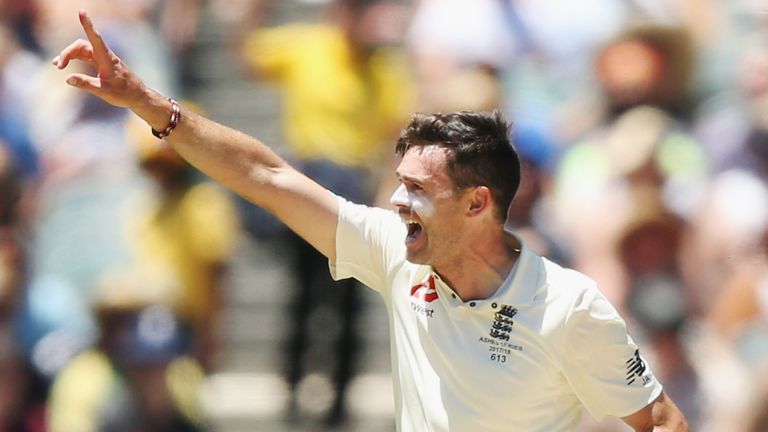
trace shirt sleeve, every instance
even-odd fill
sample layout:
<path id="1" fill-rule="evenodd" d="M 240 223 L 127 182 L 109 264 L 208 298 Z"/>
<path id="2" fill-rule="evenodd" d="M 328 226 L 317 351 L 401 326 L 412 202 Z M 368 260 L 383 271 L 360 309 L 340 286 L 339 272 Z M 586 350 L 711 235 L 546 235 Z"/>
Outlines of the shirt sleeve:
<path id="1" fill-rule="evenodd" d="M 383 294 L 389 288 L 387 283 L 388 277 L 394 267 L 404 261 L 405 254 L 404 243 L 406 232 L 405 226 L 394 212 L 352 203 L 339 196 L 339 218 L 336 237 L 336 262 L 330 264 L 331 274 L 335 280 L 353 277 L 369 287 Z"/>
<path id="2" fill-rule="evenodd" d="M 577 301 L 573 311 L 566 322 L 565 337 L 562 356 L 563 371 L 575 394 L 593 417 L 600 421 L 608 416 L 622 417 L 635 413 L 656 399 L 662 391 L 662 386 L 653 374 L 648 364 L 641 355 L 639 348 L 628 334 L 626 324 L 615 309 L 603 295 L 595 288 L 585 292 Z"/>

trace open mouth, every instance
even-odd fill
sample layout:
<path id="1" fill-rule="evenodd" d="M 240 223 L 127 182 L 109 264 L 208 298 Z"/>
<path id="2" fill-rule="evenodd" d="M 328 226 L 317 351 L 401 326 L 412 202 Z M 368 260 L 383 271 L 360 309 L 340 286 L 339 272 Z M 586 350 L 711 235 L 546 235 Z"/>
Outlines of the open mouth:
<path id="1" fill-rule="evenodd" d="M 399 215 L 407 230 L 405 241 L 406 245 L 412 246 L 424 236 L 424 228 L 422 224 L 418 222 L 412 210 L 408 210 L 400 209 Z"/>
<path id="2" fill-rule="evenodd" d="M 410 222 L 406 224 L 407 228 L 407 236 L 406 240 L 411 241 L 416 240 L 422 232 L 422 226 L 418 223 L 414 222 Z"/>

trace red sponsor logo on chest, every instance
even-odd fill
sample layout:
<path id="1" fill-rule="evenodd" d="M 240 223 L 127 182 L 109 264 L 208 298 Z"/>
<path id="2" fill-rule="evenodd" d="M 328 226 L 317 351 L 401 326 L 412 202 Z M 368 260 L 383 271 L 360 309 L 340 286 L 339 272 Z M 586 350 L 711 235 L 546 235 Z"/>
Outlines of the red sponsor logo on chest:
<path id="1" fill-rule="evenodd" d="M 423 301 L 428 303 L 433 301 L 438 298 L 438 294 L 435 288 L 435 282 L 434 275 L 431 275 L 427 281 L 416 285 L 411 288 L 411 295 L 412 297 Z"/>

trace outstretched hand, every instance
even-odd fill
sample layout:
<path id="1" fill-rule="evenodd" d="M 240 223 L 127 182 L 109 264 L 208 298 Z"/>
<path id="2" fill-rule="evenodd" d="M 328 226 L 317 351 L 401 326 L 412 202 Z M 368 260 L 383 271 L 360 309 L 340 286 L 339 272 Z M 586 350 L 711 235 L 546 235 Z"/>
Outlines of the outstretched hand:
<path id="1" fill-rule="evenodd" d="M 70 85 L 87 91 L 115 106 L 131 108 L 135 107 L 142 101 L 142 97 L 147 89 L 143 83 L 106 44 L 100 34 L 94 27 L 93 23 L 87 13 L 81 9 L 79 13 L 79 19 L 88 39 L 79 39 L 63 49 L 59 55 L 51 61 L 59 70 L 67 67 L 71 60 L 80 60 L 90 64 L 98 71 L 96 76 L 79 73 L 75 73 L 68 76 L 66 82 Z"/>

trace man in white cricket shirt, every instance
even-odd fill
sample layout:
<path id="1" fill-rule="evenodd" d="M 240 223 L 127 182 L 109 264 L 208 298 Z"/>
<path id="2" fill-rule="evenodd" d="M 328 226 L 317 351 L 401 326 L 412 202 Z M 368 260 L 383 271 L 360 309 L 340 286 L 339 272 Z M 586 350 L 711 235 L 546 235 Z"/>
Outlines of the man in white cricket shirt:
<path id="1" fill-rule="evenodd" d="M 183 157 L 213 178 L 271 212 L 328 257 L 335 278 L 356 277 L 382 295 L 389 313 L 398 431 L 570 431 L 576 426 L 582 406 L 598 419 L 616 415 L 637 431 L 688 431 L 684 417 L 664 392 L 629 335 L 622 319 L 587 277 L 538 257 L 503 227 L 507 210 L 520 182 L 519 161 L 508 139 L 508 125 L 499 115 L 469 112 L 415 116 L 398 141 L 397 152 L 403 158 L 396 171 L 401 184 L 391 199 L 398 213 L 352 204 L 329 192 L 291 167 L 258 140 L 199 116 L 145 86 L 106 45 L 83 10 L 79 18 L 89 40 L 76 40 L 52 61 L 61 70 L 73 59 L 91 63 L 98 75 L 69 74 L 66 83 L 89 92 L 114 105 L 129 108 L 148 123 L 154 134 L 165 138 Z"/>

